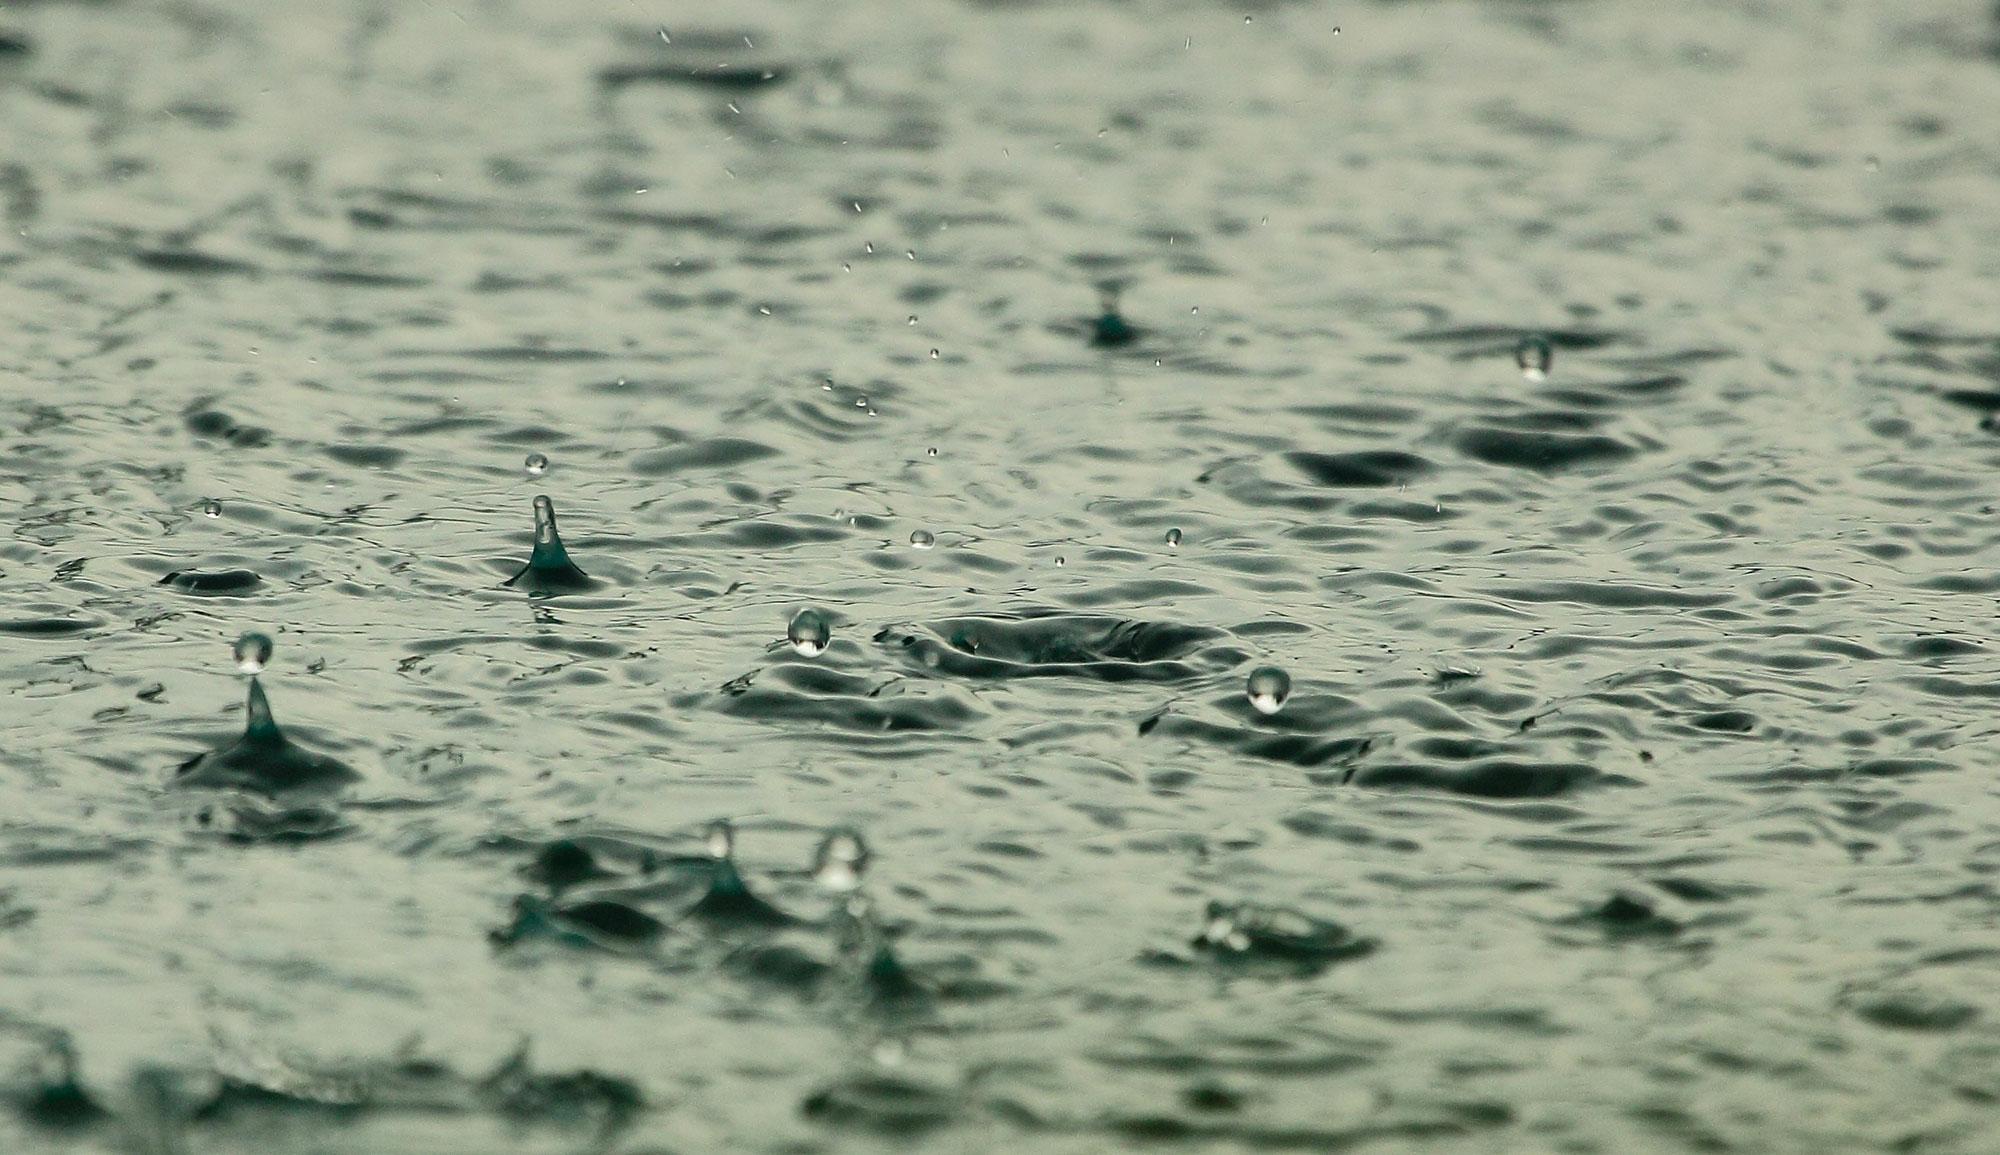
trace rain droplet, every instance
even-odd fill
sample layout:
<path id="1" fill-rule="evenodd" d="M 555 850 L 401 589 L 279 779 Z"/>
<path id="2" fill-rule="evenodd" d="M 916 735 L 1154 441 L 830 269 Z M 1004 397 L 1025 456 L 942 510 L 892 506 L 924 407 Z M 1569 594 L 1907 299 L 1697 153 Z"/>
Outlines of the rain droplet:
<path id="1" fill-rule="evenodd" d="M 1059 554 L 1054 561 L 1055 566 L 1060 567 L 1064 567 L 1066 564 L 1066 559 Z"/>
<path id="2" fill-rule="evenodd" d="M 1176 527 L 1168 530 L 1165 536 L 1165 543 L 1171 548 L 1177 548 L 1181 543 L 1183 539 L 1183 535 L 1182 530 Z"/>
<path id="3" fill-rule="evenodd" d="M 917 325 L 919 321 L 918 315 L 912 314 L 908 316 L 907 323 L 911 326 Z"/>
<path id="4" fill-rule="evenodd" d="M 550 464 L 549 459 L 546 455 L 539 453 L 534 453 L 527 456 L 524 462 L 524 468 L 529 477 L 540 477 L 546 472 Z"/>
<path id="5" fill-rule="evenodd" d="M 274 646 L 272 640 L 265 634 L 253 631 L 242 634 L 233 646 L 233 657 L 240 672 L 251 675 L 256 675 L 262 672 L 271 658 Z"/>
<path id="6" fill-rule="evenodd" d="M 1552 366 L 1553 350 L 1551 342 L 1544 336 L 1532 335 L 1521 339 L 1516 349 L 1516 360 L 1525 380 L 1535 382 L 1546 379 Z"/>
<path id="7" fill-rule="evenodd" d="M 203 503 L 202 511 L 205 516 L 212 519 L 219 518 L 222 514 L 222 502 L 210 498 Z"/>
<path id="8" fill-rule="evenodd" d="M 934 458 L 939 457 L 939 450 L 935 447 L 931 447 L 927 449 L 927 456 Z"/>
<path id="9" fill-rule="evenodd" d="M 913 261 L 917 259 L 914 250 L 906 250 L 906 258 Z"/>
<path id="10" fill-rule="evenodd" d="M 919 550 L 930 550 L 935 544 L 936 540 L 934 535 L 929 531 L 919 529 L 911 533 L 909 540 L 911 546 Z"/>
<path id="11" fill-rule="evenodd" d="M 792 618 L 787 631 L 788 641 L 796 652 L 805 658 L 816 658 L 826 651 L 830 643 L 830 626 L 824 614 L 817 610 L 808 608 L 800 611 Z"/>
<path id="12" fill-rule="evenodd" d="M 849 893 L 860 887 L 870 856 L 866 844 L 859 833 L 849 828 L 839 828 L 829 833 L 821 842 L 815 854 L 813 870 L 814 879 L 820 886 L 837 893 Z"/>
<path id="13" fill-rule="evenodd" d="M 1291 693 L 1291 683 L 1288 675 L 1276 667 L 1262 667 L 1253 671 L 1247 679 L 1246 692 L 1252 707 L 1265 716 L 1275 715 L 1283 706 Z"/>
<path id="14" fill-rule="evenodd" d="M 864 395 L 855 399 L 855 406 L 861 408 L 868 408 L 868 400 Z"/>
<path id="15" fill-rule="evenodd" d="M 728 859 L 733 851 L 734 834 L 732 824 L 726 820 L 716 820 L 708 826 L 705 836 L 705 849 L 710 858 L 719 861 Z"/>
<path id="16" fill-rule="evenodd" d="M 934 347 L 930 350 L 929 355 L 931 359 L 936 360 L 940 358 L 940 350 Z"/>

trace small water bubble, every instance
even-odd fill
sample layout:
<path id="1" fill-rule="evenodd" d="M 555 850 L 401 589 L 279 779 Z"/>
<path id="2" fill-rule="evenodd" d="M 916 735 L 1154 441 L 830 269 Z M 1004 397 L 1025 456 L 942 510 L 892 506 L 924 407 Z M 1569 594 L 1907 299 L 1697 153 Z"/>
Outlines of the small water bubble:
<path id="1" fill-rule="evenodd" d="M 1183 539 L 1183 535 L 1182 530 L 1176 527 L 1168 530 L 1164 539 L 1167 546 L 1171 548 L 1177 548 L 1181 543 Z"/>
<path id="2" fill-rule="evenodd" d="M 1199 311 L 1199 306 L 1191 306 L 1190 311 L 1191 315 L 1198 315 Z"/>
<path id="3" fill-rule="evenodd" d="M 830 626 L 824 614 L 817 610 L 808 608 L 800 611 L 792 618 L 787 631 L 787 639 L 794 650 L 803 657 L 816 658 L 826 651 L 830 643 Z"/>
<path id="4" fill-rule="evenodd" d="M 205 516 L 212 519 L 218 518 L 222 515 L 223 507 L 220 501 L 213 499 L 208 499 L 203 504 L 202 511 Z"/>
<path id="5" fill-rule="evenodd" d="M 540 477 L 546 472 L 550 464 L 549 458 L 545 455 L 540 453 L 534 453 L 527 456 L 524 462 L 524 469 L 529 477 Z"/>
<path id="6" fill-rule="evenodd" d="M 1252 707 L 1265 716 L 1275 715 L 1283 706 L 1291 693 L 1291 680 L 1285 672 L 1275 667 L 1261 667 L 1251 673 L 1246 681 L 1246 692 Z"/>
<path id="7" fill-rule="evenodd" d="M 256 675 L 262 672 L 271 658 L 274 648 L 272 640 L 265 634 L 253 631 L 242 634 L 233 646 L 233 657 L 240 672 L 251 675 Z"/>
<path id="8" fill-rule="evenodd" d="M 1516 349 L 1516 361 L 1526 381 L 1538 382 L 1546 379 L 1552 366 L 1553 350 L 1551 342 L 1544 336 L 1532 335 L 1521 339 Z"/>
<path id="9" fill-rule="evenodd" d="M 734 834 L 732 824 L 727 820 L 716 820 L 709 825 L 705 834 L 705 848 L 710 858 L 719 861 L 728 859 L 733 854 Z"/>
<path id="10" fill-rule="evenodd" d="M 935 458 L 939 456 L 939 450 L 935 447 L 931 447 L 927 449 L 927 457 Z"/>
<path id="11" fill-rule="evenodd" d="M 919 321 L 919 317 L 915 314 L 908 315 L 907 324 L 913 326 L 917 325 Z"/>
<path id="12" fill-rule="evenodd" d="M 1054 560 L 1054 565 L 1060 568 L 1066 566 L 1066 560 L 1064 556 L 1058 555 Z"/>
<path id="13" fill-rule="evenodd" d="M 1253 17 L 1246 14 L 1243 19 L 1244 25 L 1250 25 L 1253 21 Z"/>
<path id="14" fill-rule="evenodd" d="M 940 358 L 941 354 L 939 348 L 933 347 L 929 353 L 930 359 L 936 360 Z"/>
<path id="15" fill-rule="evenodd" d="M 936 540 L 934 534 L 929 531 L 920 529 L 912 532 L 909 539 L 910 546 L 919 550 L 930 550 L 935 544 Z"/>
<path id="16" fill-rule="evenodd" d="M 867 408 L 869 403 L 865 396 L 856 397 L 855 406 L 859 408 Z"/>
<path id="17" fill-rule="evenodd" d="M 860 887 L 870 856 L 866 843 L 858 832 L 848 828 L 840 828 L 831 832 L 822 840 L 815 854 L 813 869 L 814 880 L 821 886 L 837 893 L 849 893 Z"/>

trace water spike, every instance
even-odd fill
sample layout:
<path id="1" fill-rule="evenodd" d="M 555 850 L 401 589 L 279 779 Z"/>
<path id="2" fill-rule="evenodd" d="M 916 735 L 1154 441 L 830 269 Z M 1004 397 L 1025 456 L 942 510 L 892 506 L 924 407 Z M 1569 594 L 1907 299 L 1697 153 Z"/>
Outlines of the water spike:
<path id="1" fill-rule="evenodd" d="M 260 679 L 253 675 L 250 680 L 246 706 L 246 719 L 245 740 L 284 741 L 283 735 L 275 721 Z"/>
<path id="2" fill-rule="evenodd" d="M 724 926 L 775 927 L 791 925 L 796 922 L 794 918 L 751 892 L 733 861 L 734 833 L 732 824 L 725 820 L 717 820 L 708 827 L 705 837 L 705 847 L 712 863 L 709 890 L 689 909 L 689 914 Z"/>
<path id="3" fill-rule="evenodd" d="M 537 495 L 533 500 L 534 524 L 534 546 L 528 563 L 504 584 L 524 588 L 531 593 L 571 592 L 593 588 L 597 583 L 571 561 L 560 539 L 552 502 L 547 495 Z"/>

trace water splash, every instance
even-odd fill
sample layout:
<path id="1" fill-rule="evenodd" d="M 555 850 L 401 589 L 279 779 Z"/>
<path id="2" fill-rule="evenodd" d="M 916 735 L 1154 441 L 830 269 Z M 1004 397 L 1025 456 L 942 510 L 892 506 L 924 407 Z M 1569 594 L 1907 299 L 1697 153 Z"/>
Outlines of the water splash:
<path id="1" fill-rule="evenodd" d="M 313 752 L 287 738 L 276 722 L 257 673 L 269 659 L 273 648 L 268 637 L 252 632 L 239 639 L 232 653 L 240 669 L 251 675 L 246 702 L 246 722 L 243 734 L 230 744 L 189 759 L 177 768 L 174 783 L 181 786 L 246 790 L 275 797 L 303 792 L 330 792 L 360 779 L 360 775 L 341 761 Z"/>
<path id="2" fill-rule="evenodd" d="M 711 879 L 709 889 L 688 911 L 689 915 L 725 925 L 774 927 L 794 924 L 797 920 L 751 892 L 741 876 L 733 857 L 735 839 L 733 826 L 726 820 L 718 820 L 710 824 L 705 835 L 705 844 L 711 863 Z"/>
<path id="3" fill-rule="evenodd" d="M 1357 936 L 1338 924 L 1313 918 L 1295 910 L 1247 903 L 1231 904 L 1209 902 L 1203 926 L 1191 945 L 1223 961 L 1269 961 L 1285 963 L 1310 972 L 1338 962 L 1372 953 L 1378 944 L 1374 939 Z"/>
<path id="4" fill-rule="evenodd" d="M 1101 313 L 1091 322 L 1090 345 L 1101 348 L 1115 348 L 1129 345 L 1139 338 L 1139 330 L 1128 322 L 1119 311 L 1119 288 L 1113 285 L 1106 285 L 1101 290 L 1100 305 Z"/>
<path id="5" fill-rule="evenodd" d="M 597 588 L 598 584 L 571 561 L 559 535 L 552 503 L 546 495 L 537 495 L 533 500 L 535 534 L 533 551 L 527 564 L 503 584 L 524 589 L 531 594 L 546 594 L 583 591 Z"/>

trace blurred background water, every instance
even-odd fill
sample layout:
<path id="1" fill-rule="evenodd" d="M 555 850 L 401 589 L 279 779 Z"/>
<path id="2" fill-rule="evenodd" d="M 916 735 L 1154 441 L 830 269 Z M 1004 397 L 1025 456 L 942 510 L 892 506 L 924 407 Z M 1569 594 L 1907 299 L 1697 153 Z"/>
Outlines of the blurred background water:
<path id="1" fill-rule="evenodd" d="M 769 1152 L 1218 1150 L 1990 1152 L 2000 1148 L 2000 790 L 1993 775 L 2000 381 L 2000 14 L 1981 0 L 928 3 L 36 0 L 0 12 L 0 1150 L 36 1152 Z M 246 726 L 234 639 L 254 629 L 275 643 L 261 680 L 290 745 L 352 768 L 303 801 L 216 757 Z M 544 492 L 590 588 L 538 597 L 518 582 Z M 861 890 L 814 884 L 813 850 L 834 824 L 866 837 Z"/>

